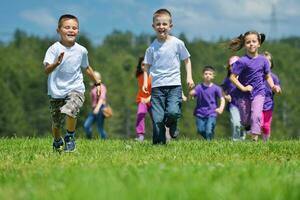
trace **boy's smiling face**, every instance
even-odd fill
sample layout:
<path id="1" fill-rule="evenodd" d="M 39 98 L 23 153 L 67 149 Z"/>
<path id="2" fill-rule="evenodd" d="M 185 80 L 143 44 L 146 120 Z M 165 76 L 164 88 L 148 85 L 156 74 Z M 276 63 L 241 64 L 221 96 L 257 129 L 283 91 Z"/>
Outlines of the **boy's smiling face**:
<path id="1" fill-rule="evenodd" d="M 161 14 L 161 15 L 156 16 L 153 22 L 152 26 L 154 29 L 156 33 L 157 37 L 159 41 L 163 41 L 167 40 L 169 33 L 172 27 L 173 26 L 171 22 L 171 18 L 170 16 L 165 14 Z"/>
<path id="2" fill-rule="evenodd" d="M 76 40 L 76 38 L 79 32 L 78 25 L 78 24 L 77 20 L 73 19 L 64 19 L 66 20 L 62 21 L 61 25 L 57 30 L 57 31 L 60 35 L 61 39 L 61 43 L 66 46 L 73 46 Z"/>

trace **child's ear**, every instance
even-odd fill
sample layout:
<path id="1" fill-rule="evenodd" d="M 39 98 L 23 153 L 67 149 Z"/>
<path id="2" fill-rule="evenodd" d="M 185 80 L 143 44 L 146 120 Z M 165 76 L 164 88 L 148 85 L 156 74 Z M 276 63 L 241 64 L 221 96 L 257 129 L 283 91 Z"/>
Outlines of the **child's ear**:
<path id="1" fill-rule="evenodd" d="M 173 26 L 172 22 L 170 25 L 170 28 L 174 27 Z"/>

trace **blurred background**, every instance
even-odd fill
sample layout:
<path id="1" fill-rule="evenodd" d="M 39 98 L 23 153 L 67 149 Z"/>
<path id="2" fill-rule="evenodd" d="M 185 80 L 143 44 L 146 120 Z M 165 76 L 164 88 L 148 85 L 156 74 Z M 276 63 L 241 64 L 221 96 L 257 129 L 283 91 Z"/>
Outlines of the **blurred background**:
<path id="1" fill-rule="evenodd" d="M 174 25 L 172 34 L 183 40 L 191 54 L 194 81 L 198 84 L 201 80 L 201 70 L 204 65 L 213 65 L 217 70 L 215 83 L 220 84 L 226 75 L 225 66 L 229 57 L 234 54 L 243 55 L 245 51 L 231 52 L 224 48 L 224 44 L 230 39 L 249 30 L 255 30 L 265 33 L 267 37 L 266 42 L 260 47 L 260 52 L 267 50 L 273 54 L 275 66 L 273 72 L 279 76 L 282 84 L 283 94 L 275 97 L 275 110 L 273 116 L 272 137 L 279 139 L 299 138 L 300 131 L 298 127 L 300 110 L 299 99 L 300 45 L 300 30 L 296 21 L 300 18 L 300 2 L 296 0 L 254 0 L 250 1 L 234 0 L 213 0 L 209 1 L 199 0 L 151 0 L 82 0 L 64 1 L 52 0 L 38 1 L 30 0 L 24 1 L 8 0 L 2 0 L 0 10 L 0 136 L 45 136 L 50 134 L 51 127 L 47 89 L 47 78 L 43 70 L 42 62 L 47 48 L 59 38 L 56 33 L 57 21 L 60 15 L 68 13 L 75 15 L 79 18 L 80 26 L 80 35 L 77 41 L 89 50 L 89 60 L 92 67 L 101 72 L 103 81 L 107 85 L 109 101 L 114 110 L 114 116 L 106 122 L 105 126 L 110 137 L 123 138 L 135 138 L 135 128 L 137 83 L 135 73 L 138 57 L 144 54 L 145 50 L 155 37 L 151 26 L 153 12 L 160 8 L 167 8 L 172 12 Z M 178 124 L 182 136 L 193 138 L 199 137 L 196 133 L 195 120 L 193 116 L 194 100 L 183 103 L 183 116 Z M 229 138 L 231 134 L 228 112 L 218 118 L 215 138 Z M 86 101 L 80 115 L 78 123 L 78 137 L 83 137 L 83 121 L 90 110 L 89 87 L 89 80 L 85 77 L 86 89 Z M 185 94 L 189 93 L 185 84 L 185 70 L 182 66 L 182 81 Z M 152 129 L 150 120 L 148 117 L 146 137 L 151 137 Z"/>

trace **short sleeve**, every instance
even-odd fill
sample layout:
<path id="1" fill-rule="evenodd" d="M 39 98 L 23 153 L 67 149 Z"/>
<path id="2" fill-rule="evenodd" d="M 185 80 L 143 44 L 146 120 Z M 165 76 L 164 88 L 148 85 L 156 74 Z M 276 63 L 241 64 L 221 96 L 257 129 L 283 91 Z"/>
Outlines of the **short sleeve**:
<path id="1" fill-rule="evenodd" d="M 190 54 L 187 49 L 183 41 L 179 41 L 178 45 L 179 47 L 178 46 L 179 50 L 179 58 L 180 60 L 184 60 L 190 57 Z"/>
<path id="2" fill-rule="evenodd" d="M 240 58 L 239 60 L 234 63 L 233 62 L 232 69 L 232 73 L 236 75 L 240 75 L 244 68 L 244 66 Z"/>
<path id="3" fill-rule="evenodd" d="M 101 94 L 99 98 L 105 100 L 106 100 L 106 95 L 107 91 L 106 87 L 102 84 L 101 85 Z"/>
<path id="4" fill-rule="evenodd" d="M 264 57 L 264 63 L 263 70 L 264 68 L 263 72 L 264 70 L 264 75 L 266 75 L 270 73 L 271 72 L 270 65 L 267 59 L 267 58 Z"/>
<path id="5" fill-rule="evenodd" d="M 81 64 L 81 67 L 86 68 L 89 66 L 88 56 L 88 52 L 84 47 L 83 52 Z"/>
<path id="6" fill-rule="evenodd" d="M 43 63 L 43 64 L 45 67 L 47 63 L 49 64 L 53 64 L 57 56 L 56 53 L 54 46 L 52 46 L 54 45 L 50 46 L 46 52 L 45 57 Z"/>
<path id="7" fill-rule="evenodd" d="M 219 98 L 223 97 L 222 96 L 222 90 L 220 86 L 216 86 L 216 94 L 218 97 Z"/>
<path id="8" fill-rule="evenodd" d="M 152 48 L 149 47 L 146 51 L 145 53 L 144 60 L 144 64 L 152 65 L 153 63 L 153 53 Z"/>

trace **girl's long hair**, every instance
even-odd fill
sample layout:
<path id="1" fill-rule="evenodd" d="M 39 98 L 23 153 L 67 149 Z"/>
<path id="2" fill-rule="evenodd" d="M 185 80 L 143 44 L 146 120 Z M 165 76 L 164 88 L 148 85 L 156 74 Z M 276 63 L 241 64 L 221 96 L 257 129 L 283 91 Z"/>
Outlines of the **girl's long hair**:
<path id="1" fill-rule="evenodd" d="M 264 41 L 266 37 L 265 34 L 261 33 L 259 33 L 256 31 L 247 31 L 246 33 L 242 34 L 237 37 L 233 38 L 230 42 L 229 40 L 228 46 L 227 48 L 234 51 L 238 51 L 239 50 L 244 46 L 245 38 L 248 35 L 253 34 L 257 35 L 258 40 L 261 45 Z"/>
<path id="2" fill-rule="evenodd" d="M 136 77 L 137 77 L 144 72 L 142 68 L 142 64 L 144 60 L 144 57 L 142 56 L 140 56 L 138 60 L 138 63 L 136 69 L 136 74 L 135 72 Z"/>

